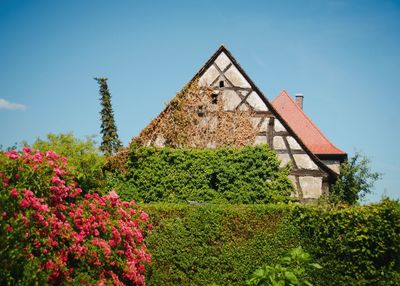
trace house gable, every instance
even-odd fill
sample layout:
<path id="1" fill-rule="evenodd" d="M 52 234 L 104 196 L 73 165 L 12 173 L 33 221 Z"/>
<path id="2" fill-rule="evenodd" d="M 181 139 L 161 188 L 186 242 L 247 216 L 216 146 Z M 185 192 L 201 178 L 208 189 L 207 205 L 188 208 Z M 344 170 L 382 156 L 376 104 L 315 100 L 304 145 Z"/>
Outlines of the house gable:
<path id="1" fill-rule="evenodd" d="M 198 78 L 198 84 L 202 87 L 211 88 L 216 95 L 223 100 L 223 107 L 226 112 L 251 110 L 252 114 L 252 123 L 257 132 L 253 144 L 267 144 L 276 151 L 281 161 L 282 167 L 288 163 L 292 165 L 292 171 L 290 177 L 296 188 L 296 192 L 295 196 L 305 200 L 318 198 L 323 192 L 327 192 L 329 188 L 329 184 L 335 180 L 336 174 L 315 156 L 281 116 L 252 81 L 227 49 L 222 45 L 192 79 L 192 81 Z M 157 128 L 157 117 L 147 128 Z M 157 145 L 155 141 L 148 143 L 152 145 Z M 158 116 L 160 117 L 163 113 L 168 107 Z"/>

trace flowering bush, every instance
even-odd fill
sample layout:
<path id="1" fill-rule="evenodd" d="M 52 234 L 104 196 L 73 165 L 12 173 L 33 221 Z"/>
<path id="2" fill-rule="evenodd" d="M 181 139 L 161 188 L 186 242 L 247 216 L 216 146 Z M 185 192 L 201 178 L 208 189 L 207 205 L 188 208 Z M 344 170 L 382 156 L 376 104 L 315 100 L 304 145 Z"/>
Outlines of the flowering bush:
<path id="1" fill-rule="evenodd" d="M 0 273 L 0 285 L 18 282 L 59 284 L 64 283 L 95 285 L 133 285 L 145 285 L 144 276 L 145 264 L 151 261 L 144 242 L 144 236 L 152 224 L 148 224 L 148 214 L 136 208 L 134 201 L 123 203 L 115 192 L 102 196 L 95 194 L 81 195 L 81 190 L 73 180 L 66 159 L 51 151 L 43 153 L 25 147 L 22 152 L 8 151 L 0 152 L 0 262 L 2 266 Z"/>

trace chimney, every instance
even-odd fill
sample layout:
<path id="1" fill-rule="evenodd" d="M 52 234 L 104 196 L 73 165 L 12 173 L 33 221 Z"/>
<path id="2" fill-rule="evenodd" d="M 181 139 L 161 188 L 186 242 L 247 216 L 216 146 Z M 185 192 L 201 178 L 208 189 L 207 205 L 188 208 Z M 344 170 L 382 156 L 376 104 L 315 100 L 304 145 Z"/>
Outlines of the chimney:
<path id="1" fill-rule="evenodd" d="M 302 111 L 303 109 L 303 103 L 304 95 L 300 93 L 297 93 L 295 97 L 295 101 L 298 106 Z"/>

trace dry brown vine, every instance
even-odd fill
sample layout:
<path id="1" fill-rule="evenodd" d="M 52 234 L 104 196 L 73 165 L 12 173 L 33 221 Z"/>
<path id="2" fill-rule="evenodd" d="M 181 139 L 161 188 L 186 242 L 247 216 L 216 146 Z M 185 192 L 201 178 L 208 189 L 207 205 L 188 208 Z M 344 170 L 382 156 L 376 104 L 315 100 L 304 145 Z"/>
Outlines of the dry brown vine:
<path id="1" fill-rule="evenodd" d="M 253 111 L 249 110 L 243 111 L 237 109 L 233 111 L 228 111 L 224 110 L 224 99 L 220 90 L 213 90 L 212 88 L 199 86 L 197 78 L 190 82 L 168 103 L 166 107 L 147 127 L 143 129 L 139 136 L 131 141 L 140 145 L 180 147 L 212 148 L 222 146 L 234 146 L 239 147 L 253 144 L 257 131 L 252 122 Z"/>

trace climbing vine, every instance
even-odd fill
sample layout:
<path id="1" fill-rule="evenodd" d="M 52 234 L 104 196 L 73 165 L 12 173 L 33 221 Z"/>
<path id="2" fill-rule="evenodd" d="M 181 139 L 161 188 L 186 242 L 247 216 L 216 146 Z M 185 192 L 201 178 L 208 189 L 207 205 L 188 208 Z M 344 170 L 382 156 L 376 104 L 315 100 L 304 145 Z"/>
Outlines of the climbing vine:
<path id="1" fill-rule="evenodd" d="M 225 106 L 226 100 L 220 90 L 214 90 L 209 87 L 199 86 L 197 78 L 190 82 L 168 103 L 166 108 L 131 142 L 142 145 L 169 146 L 174 148 L 179 147 L 184 147 L 213 148 L 223 146 L 234 146 L 238 147 L 250 145 L 254 142 L 257 131 L 253 126 L 252 121 L 253 111 L 236 109 L 232 111 L 226 111 Z"/>

